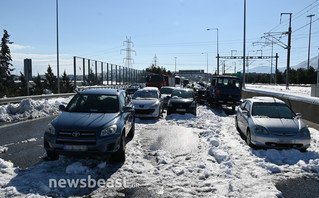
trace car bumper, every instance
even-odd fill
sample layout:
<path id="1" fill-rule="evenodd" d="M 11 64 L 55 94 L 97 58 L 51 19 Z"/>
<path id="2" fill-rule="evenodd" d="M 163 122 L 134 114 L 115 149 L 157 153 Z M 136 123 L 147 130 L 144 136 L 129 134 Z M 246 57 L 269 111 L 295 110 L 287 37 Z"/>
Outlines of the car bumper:
<path id="1" fill-rule="evenodd" d="M 218 99 L 216 100 L 218 104 L 230 106 L 236 106 L 240 105 L 240 101 L 234 101 L 228 100 Z"/>
<path id="2" fill-rule="evenodd" d="M 158 116 L 160 113 L 160 107 L 156 107 L 158 108 L 144 109 L 139 109 L 135 108 L 135 117 L 158 117 Z"/>
<path id="3" fill-rule="evenodd" d="M 172 107 L 168 107 L 167 110 L 168 111 L 171 113 L 179 113 L 183 114 L 188 113 L 195 114 L 196 112 L 196 107 L 180 108 Z"/>
<path id="4" fill-rule="evenodd" d="M 266 136 L 262 136 L 254 135 L 256 136 L 252 136 L 252 143 L 257 146 L 265 147 L 270 148 L 288 148 L 305 149 L 309 147 L 310 145 L 310 138 L 308 137 L 303 138 L 299 137 L 280 137 Z"/>
<path id="5" fill-rule="evenodd" d="M 54 136 L 49 135 L 45 134 L 44 137 L 44 146 L 45 150 L 50 151 L 56 152 L 56 153 L 64 155 L 74 154 L 95 155 L 101 155 L 109 153 L 113 153 L 117 151 L 119 149 L 120 145 L 121 138 L 121 134 L 116 134 L 97 139 L 95 144 L 94 145 L 82 143 L 70 142 L 65 141 L 65 143 L 56 143 L 56 137 Z"/>

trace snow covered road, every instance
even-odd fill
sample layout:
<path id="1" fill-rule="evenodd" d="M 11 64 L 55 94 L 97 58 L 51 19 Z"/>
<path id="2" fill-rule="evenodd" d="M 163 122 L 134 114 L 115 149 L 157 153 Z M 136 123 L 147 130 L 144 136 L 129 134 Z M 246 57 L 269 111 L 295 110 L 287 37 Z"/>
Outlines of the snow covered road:
<path id="1" fill-rule="evenodd" d="M 214 109 L 204 106 L 199 106 L 197 117 L 189 114 L 183 115 L 173 114 L 164 118 L 152 120 L 137 119 L 135 137 L 127 143 L 126 160 L 124 164 L 113 163 L 108 158 L 100 159 L 85 159 L 62 157 L 58 161 L 42 162 L 23 171 L 13 167 L 12 163 L 0 159 L 0 197 L 8 197 L 13 195 L 25 197 L 34 195 L 40 196 L 80 196 L 89 195 L 93 197 L 104 197 L 140 194 L 149 197 L 271 197 L 281 196 L 281 192 L 275 187 L 276 182 L 286 179 L 306 176 L 318 179 L 319 165 L 319 131 L 310 128 L 312 139 L 311 146 L 305 154 L 295 149 L 285 150 L 255 150 L 247 146 L 235 128 L 234 123 L 234 115 L 228 115 L 221 109 Z M 108 180 L 125 179 L 125 185 L 120 186 L 85 188 L 76 187 L 58 188 L 49 188 L 49 179 L 84 179 L 89 177 Z"/>

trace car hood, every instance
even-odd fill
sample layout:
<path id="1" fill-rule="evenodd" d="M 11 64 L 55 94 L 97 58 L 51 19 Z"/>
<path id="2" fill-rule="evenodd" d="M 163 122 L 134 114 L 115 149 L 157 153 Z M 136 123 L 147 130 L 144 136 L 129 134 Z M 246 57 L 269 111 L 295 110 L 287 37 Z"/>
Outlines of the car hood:
<path id="1" fill-rule="evenodd" d="M 171 94 L 163 94 L 162 93 L 161 98 L 166 98 L 168 95 L 170 98 Z"/>
<path id="2" fill-rule="evenodd" d="M 179 98 L 172 98 L 168 101 L 170 101 L 170 103 L 175 104 L 175 103 L 184 104 L 188 104 L 193 102 L 195 100 L 191 99 Z"/>
<path id="3" fill-rule="evenodd" d="M 100 130 L 115 121 L 119 117 L 119 113 L 82 113 L 68 112 L 64 112 L 54 120 L 53 123 L 54 126 L 60 128 L 58 129 L 89 130 Z"/>
<path id="4" fill-rule="evenodd" d="M 268 130 L 273 131 L 287 131 L 296 132 L 300 130 L 302 128 L 306 126 L 300 119 L 288 119 L 270 118 L 259 118 L 254 117 L 253 120 L 256 125 L 259 125 L 267 128 Z"/>

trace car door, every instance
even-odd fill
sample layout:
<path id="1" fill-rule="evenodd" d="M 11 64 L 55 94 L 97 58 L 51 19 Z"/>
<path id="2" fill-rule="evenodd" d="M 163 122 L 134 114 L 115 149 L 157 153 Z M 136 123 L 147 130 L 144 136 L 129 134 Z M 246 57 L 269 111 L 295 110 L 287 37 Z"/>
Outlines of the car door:
<path id="1" fill-rule="evenodd" d="M 243 127 L 244 119 L 242 113 L 243 110 L 244 112 L 244 108 L 247 102 L 247 100 L 246 100 L 242 102 L 238 109 L 237 114 L 237 120 L 238 126 L 241 131 L 243 131 Z"/>
<path id="2" fill-rule="evenodd" d="M 127 122 L 129 128 L 127 129 L 131 129 L 132 126 L 134 121 L 135 112 L 128 112 L 128 122 L 127 120 L 128 124 Z M 130 97 L 129 97 L 127 93 L 125 93 L 125 105 L 128 107 L 134 108 L 133 104 Z"/>
<path id="3" fill-rule="evenodd" d="M 247 102 L 244 107 L 244 109 L 249 113 L 245 114 L 242 114 L 243 120 L 243 128 L 242 130 L 245 135 L 248 135 L 246 134 L 247 130 L 248 126 L 249 128 L 249 121 L 248 121 L 250 116 L 251 102 L 252 101 L 247 101 Z"/>
<path id="4" fill-rule="evenodd" d="M 123 109 L 126 105 L 126 101 L 125 100 L 126 97 L 123 91 L 121 94 L 120 92 L 119 98 L 121 106 L 122 116 L 124 122 L 125 132 L 126 134 L 124 135 L 127 135 L 130 129 L 129 120 L 129 118 L 130 112 L 124 112 Z"/>

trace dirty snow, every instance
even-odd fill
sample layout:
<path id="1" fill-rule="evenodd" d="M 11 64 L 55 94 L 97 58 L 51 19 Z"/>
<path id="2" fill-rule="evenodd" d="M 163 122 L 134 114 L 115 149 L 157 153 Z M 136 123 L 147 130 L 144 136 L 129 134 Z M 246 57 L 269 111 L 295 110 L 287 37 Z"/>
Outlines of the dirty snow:
<path id="1" fill-rule="evenodd" d="M 100 159 L 84 159 L 69 157 L 61 157 L 58 161 L 42 162 L 21 172 L 10 163 L 0 159 L 0 197 L 18 196 L 25 197 L 31 196 L 42 197 L 48 196 L 59 197 L 76 196 L 103 197 L 122 196 L 133 191 L 141 191 L 147 197 L 273 197 L 281 196 L 281 192 L 276 189 L 275 183 L 280 180 L 305 176 L 314 177 L 319 175 L 319 131 L 310 128 L 312 139 L 310 148 L 304 153 L 294 149 L 286 150 L 255 150 L 247 146 L 235 128 L 234 123 L 234 115 L 226 115 L 222 109 L 212 109 L 208 107 L 198 106 L 198 117 L 189 114 L 183 115 L 173 114 L 160 119 L 151 120 L 136 119 L 136 130 L 134 138 L 127 143 L 126 160 L 124 164 L 111 162 L 108 157 Z M 126 185 L 117 187 L 85 188 L 49 188 L 49 179 L 84 179 L 89 177 L 96 179 L 125 179 Z"/>
<path id="2" fill-rule="evenodd" d="M 65 105 L 70 101 L 71 97 L 67 97 L 69 98 L 61 98 L 43 99 L 35 100 L 29 99 L 25 99 L 20 102 L 22 103 L 16 104 L 0 105 L 0 122 L 10 122 L 24 120 L 37 118 L 44 117 L 50 115 L 58 114 L 59 112 L 59 108 L 58 110 L 59 105 Z"/>

